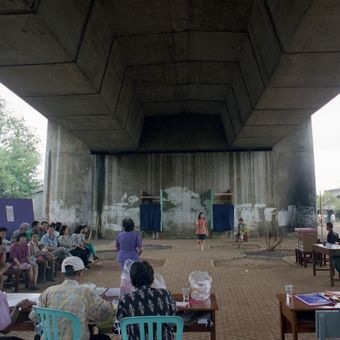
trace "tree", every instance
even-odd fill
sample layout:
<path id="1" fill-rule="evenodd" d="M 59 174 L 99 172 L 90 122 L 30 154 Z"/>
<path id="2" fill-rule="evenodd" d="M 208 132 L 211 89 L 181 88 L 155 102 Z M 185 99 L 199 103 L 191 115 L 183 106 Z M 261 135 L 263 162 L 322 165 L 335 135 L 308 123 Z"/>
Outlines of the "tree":
<path id="1" fill-rule="evenodd" d="M 6 110 L 6 106 L 4 101 L 0 99 L 0 198 L 22 198 L 31 197 L 38 184 L 37 177 L 37 170 L 40 160 L 40 154 L 38 150 L 39 140 L 31 129 L 25 125 L 24 120 L 9 114 Z"/>
<path id="2" fill-rule="evenodd" d="M 340 210 L 340 200 L 339 198 L 334 196 L 330 193 L 328 192 L 324 192 L 323 195 L 321 195 L 322 209 L 329 209 L 336 210 Z M 320 209 L 320 196 L 317 196 L 316 207 L 318 209 Z"/>

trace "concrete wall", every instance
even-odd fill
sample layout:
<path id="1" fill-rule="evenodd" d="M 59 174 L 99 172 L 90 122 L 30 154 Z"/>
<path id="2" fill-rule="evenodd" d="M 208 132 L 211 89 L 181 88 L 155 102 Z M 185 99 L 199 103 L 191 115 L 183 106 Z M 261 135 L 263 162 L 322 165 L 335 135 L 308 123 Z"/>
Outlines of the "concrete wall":
<path id="1" fill-rule="evenodd" d="M 34 215 L 34 219 L 41 221 L 42 220 L 44 215 L 43 210 L 43 185 L 39 185 L 39 186 L 32 196 L 33 207 Z"/>
<path id="2" fill-rule="evenodd" d="M 315 193 L 313 151 L 312 146 L 311 125 L 308 121 L 293 133 L 281 141 L 272 151 L 252 152 L 155 153 L 151 154 L 91 155 L 86 146 L 59 126 L 49 122 L 47 160 L 45 188 L 45 212 L 50 221 L 59 220 L 71 225 L 78 223 L 101 224 L 104 237 L 120 229 L 121 220 L 125 217 L 132 217 L 139 225 L 139 195 L 141 189 L 153 194 L 158 194 L 161 189 L 165 190 L 164 232 L 169 235 L 188 236 L 193 234 L 193 224 L 199 211 L 203 210 L 202 194 L 209 189 L 218 192 L 230 189 L 234 192 L 235 220 L 242 216 L 252 231 L 256 232 L 265 226 L 281 226 L 312 225 L 314 221 L 314 201 Z"/>

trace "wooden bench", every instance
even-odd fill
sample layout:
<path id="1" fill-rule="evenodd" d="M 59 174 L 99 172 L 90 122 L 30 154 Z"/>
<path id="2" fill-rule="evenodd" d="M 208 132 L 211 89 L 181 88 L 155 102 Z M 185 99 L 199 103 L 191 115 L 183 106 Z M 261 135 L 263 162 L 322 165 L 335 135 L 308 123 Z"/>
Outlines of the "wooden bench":
<path id="1" fill-rule="evenodd" d="M 25 282 L 25 288 L 28 288 L 29 284 L 28 276 L 26 272 L 23 270 L 14 270 L 11 268 L 9 268 L 3 275 L 7 276 L 7 280 L 4 281 L 4 286 L 7 287 L 13 287 L 15 292 L 18 292 L 19 290 L 20 279 L 23 277 L 23 281 Z"/>

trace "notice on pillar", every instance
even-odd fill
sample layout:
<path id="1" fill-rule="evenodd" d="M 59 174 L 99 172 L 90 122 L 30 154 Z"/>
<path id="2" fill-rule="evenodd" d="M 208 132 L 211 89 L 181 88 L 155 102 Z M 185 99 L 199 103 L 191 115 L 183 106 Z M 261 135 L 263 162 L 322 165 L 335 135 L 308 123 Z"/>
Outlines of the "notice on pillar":
<path id="1" fill-rule="evenodd" d="M 10 222 L 14 222 L 14 211 L 13 206 L 7 206 L 6 204 L 6 211 L 7 221 Z"/>

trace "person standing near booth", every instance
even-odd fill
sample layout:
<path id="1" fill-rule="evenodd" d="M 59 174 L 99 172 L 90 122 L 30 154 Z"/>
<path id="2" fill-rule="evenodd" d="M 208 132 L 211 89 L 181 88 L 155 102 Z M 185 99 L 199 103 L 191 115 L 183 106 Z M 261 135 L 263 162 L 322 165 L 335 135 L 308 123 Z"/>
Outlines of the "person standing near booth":
<path id="1" fill-rule="evenodd" d="M 196 234 L 198 238 L 197 245 L 197 247 L 200 247 L 201 251 L 204 251 L 205 241 L 207 237 L 208 234 L 207 221 L 205 217 L 203 212 L 200 212 L 198 216 L 198 218 L 196 222 Z"/>
<path id="2" fill-rule="evenodd" d="M 122 224 L 124 231 L 120 232 L 117 237 L 116 242 L 116 250 L 118 251 L 117 260 L 120 266 L 121 271 L 123 271 L 125 261 L 129 259 L 132 260 L 138 261 L 140 256 L 143 251 L 143 244 L 141 236 L 138 232 L 134 231 L 135 226 L 134 221 L 130 218 L 126 218 L 122 220 Z"/>

